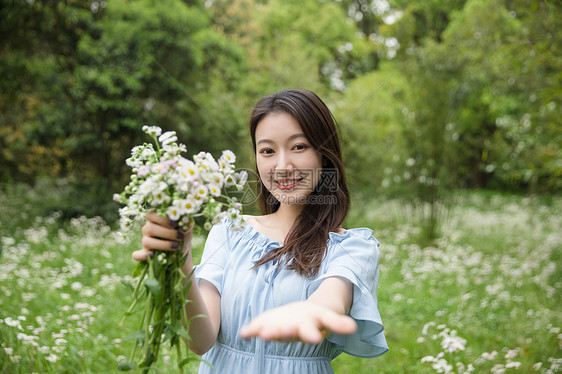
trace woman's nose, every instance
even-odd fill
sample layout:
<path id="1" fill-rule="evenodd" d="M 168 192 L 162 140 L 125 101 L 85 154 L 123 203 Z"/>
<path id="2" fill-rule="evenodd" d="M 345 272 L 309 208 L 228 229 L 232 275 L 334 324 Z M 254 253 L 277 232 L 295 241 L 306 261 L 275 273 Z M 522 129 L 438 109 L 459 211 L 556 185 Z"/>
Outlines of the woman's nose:
<path id="1" fill-rule="evenodd" d="M 278 156 L 276 165 L 276 169 L 279 170 L 289 170 L 293 169 L 293 166 L 291 158 L 289 153 L 282 151 L 278 153 Z"/>

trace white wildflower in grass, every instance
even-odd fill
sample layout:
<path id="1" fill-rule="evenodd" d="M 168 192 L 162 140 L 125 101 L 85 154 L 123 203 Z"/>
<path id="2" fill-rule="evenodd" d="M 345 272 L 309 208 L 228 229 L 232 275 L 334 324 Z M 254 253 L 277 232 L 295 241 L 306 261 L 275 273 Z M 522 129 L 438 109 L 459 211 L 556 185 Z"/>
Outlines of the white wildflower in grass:
<path id="1" fill-rule="evenodd" d="M 51 347 L 43 345 L 45 346 L 38 347 L 37 349 L 40 353 L 44 354 L 48 354 L 50 352 L 50 348 Z"/>
<path id="2" fill-rule="evenodd" d="M 59 346 L 64 344 L 68 343 L 67 340 L 60 338 L 55 340 L 55 344 Z"/>
<path id="3" fill-rule="evenodd" d="M 504 365 L 500 364 L 495 364 L 491 369 L 491 373 L 494 374 L 504 374 L 506 371 L 506 369 Z"/>
<path id="4" fill-rule="evenodd" d="M 143 221 L 148 210 L 153 209 L 160 215 L 166 217 L 177 224 L 179 229 L 186 230 L 190 227 L 210 229 L 211 225 L 226 217 L 234 222 L 233 228 L 240 228 L 243 224 L 240 212 L 241 205 L 222 193 L 226 187 L 235 186 L 240 189 L 247 181 L 247 174 L 234 174 L 236 155 L 228 150 L 223 151 L 218 162 L 207 152 L 201 152 L 189 159 L 182 156 L 186 146 L 177 143 L 177 134 L 173 131 L 163 132 L 158 126 L 144 126 L 142 130 L 153 139 L 155 145 L 147 144 L 134 147 L 131 152 L 131 157 L 125 162 L 133 169 L 130 181 L 121 194 L 114 196 L 114 200 L 126 205 L 119 210 L 122 231 L 137 227 L 136 223 Z M 163 340 L 168 341 L 178 354 L 178 367 L 182 367 L 187 360 L 183 358 L 180 344 L 187 344 L 184 338 L 188 338 L 185 311 L 187 288 L 183 286 L 185 276 L 179 271 L 185 259 L 181 257 L 181 251 L 165 253 L 148 259 L 146 263 L 139 263 L 132 277 L 139 277 L 133 291 L 133 302 L 125 316 L 133 314 L 139 302 L 145 300 L 147 307 L 142 319 L 141 330 L 136 333 L 137 343 L 129 360 L 119 361 L 118 370 L 131 370 L 135 365 L 137 346 L 141 347 L 139 366 L 147 371 L 157 361 Z"/>
<path id="5" fill-rule="evenodd" d="M 45 359 L 48 361 L 53 363 L 59 360 L 59 357 L 56 355 L 51 353 L 51 354 L 48 355 Z"/>
<path id="6" fill-rule="evenodd" d="M 505 355 L 505 358 L 508 359 L 512 359 L 518 355 L 519 349 L 509 349 Z"/>
<path id="7" fill-rule="evenodd" d="M 7 326 L 14 327 L 18 328 L 18 329 L 22 330 L 21 322 L 18 320 L 16 319 L 15 321 L 14 319 L 10 317 L 6 317 L 4 320 L 4 322 Z"/>
<path id="8" fill-rule="evenodd" d="M 480 357 L 476 359 L 476 363 L 478 364 L 482 364 L 487 361 L 491 361 L 495 360 L 498 354 L 498 352 L 497 351 L 494 351 L 490 352 L 483 352 L 480 356 Z"/>
<path id="9" fill-rule="evenodd" d="M 428 356 L 423 358 L 421 362 L 430 362 L 433 369 L 438 373 L 443 373 L 447 374 L 453 372 L 453 366 L 445 359 L 444 359 L 442 354 L 440 354 L 436 357 Z"/>
<path id="10" fill-rule="evenodd" d="M 421 359 L 421 363 L 431 363 L 432 368 L 438 373 L 470 373 L 475 370 L 472 364 L 467 365 L 460 361 L 456 354 L 461 351 L 464 351 L 467 343 L 467 340 L 458 336 L 456 330 L 452 330 L 444 324 L 437 325 L 437 323 L 432 321 L 425 324 L 422 329 L 422 337 L 418 338 L 418 343 L 423 343 L 426 336 L 430 336 L 429 329 L 434 328 L 440 331 L 436 334 L 431 335 L 432 340 L 436 340 L 441 339 L 441 347 L 443 351 L 438 353 L 437 356 L 427 356 Z M 456 368 L 445 359 L 446 356 L 451 357 L 456 361 Z"/>
<path id="11" fill-rule="evenodd" d="M 455 330 L 450 331 L 452 332 L 443 331 L 439 334 L 442 338 L 441 346 L 445 350 L 450 353 L 458 351 L 464 350 L 467 340 L 457 336 Z"/>
<path id="12" fill-rule="evenodd" d="M 557 358 L 549 357 L 548 360 L 551 364 L 550 368 L 550 372 L 559 372 L 562 367 L 562 358 Z"/>
<path id="13" fill-rule="evenodd" d="M 506 369 L 509 368 L 519 369 L 520 365 L 521 367 L 521 362 L 511 361 L 505 364 Z"/>

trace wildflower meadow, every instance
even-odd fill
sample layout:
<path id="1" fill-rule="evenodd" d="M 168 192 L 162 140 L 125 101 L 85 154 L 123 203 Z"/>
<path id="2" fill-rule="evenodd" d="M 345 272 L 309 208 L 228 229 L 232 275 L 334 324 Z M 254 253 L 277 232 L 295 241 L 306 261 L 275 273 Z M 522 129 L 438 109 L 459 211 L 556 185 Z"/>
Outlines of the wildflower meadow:
<path id="1" fill-rule="evenodd" d="M 347 226 L 370 226 L 381 243 L 381 275 L 378 294 L 390 352 L 378 359 L 360 359 L 343 354 L 333 362 L 335 373 L 562 373 L 562 316 L 561 299 L 562 199 L 555 197 L 540 199 L 477 191 L 459 193 L 443 224 L 441 237 L 429 245 L 420 247 L 415 239 L 420 230 L 408 204 L 391 200 L 355 201 Z M 118 229 L 96 217 L 81 217 L 65 220 L 56 212 L 43 216 L 33 216 L 34 206 L 23 201 L 38 191 L 2 191 L 5 212 L 0 218 L 0 373 L 113 373 L 131 349 L 134 341 L 128 334 L 135 329 L 130 318 L 120 327 L 119 323 L 131 301 L 131 291 L 125 284 L 132 281 L 131 275 L 135 265 L 130 252 L 139 248 L 139 235 L 133 234 L 124 238 L 117 234 Z M 161 359 L 153 368 L 154 372 L 169 373 L 177 371 L 173 353 L 164 350 Z M 198 262 L 205 238 L 197 235 L 194 239 L 194 261 Z M 200 359 L 191 353 L 193 359 L 188 365 L 188 372 L 196 372 Z"/>

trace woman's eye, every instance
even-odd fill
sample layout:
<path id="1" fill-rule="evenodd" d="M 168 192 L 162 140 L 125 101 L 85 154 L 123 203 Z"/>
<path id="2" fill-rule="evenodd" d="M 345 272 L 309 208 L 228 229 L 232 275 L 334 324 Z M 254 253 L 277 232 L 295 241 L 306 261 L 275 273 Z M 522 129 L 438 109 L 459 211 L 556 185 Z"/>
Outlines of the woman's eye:
<path id="1" fill-rule="evenodd" d="M 298 144 L 294 146 L 293 149 L 298 150 L 303 150 L 308 148 L 309 147 L 305 144 Z"/>
<path id="2" fill-rule="evenodd" d="M 260 154 L 270 154 L 274 153 L 273 149 L 269 148 L 264 148 L 259 151 Z"/>

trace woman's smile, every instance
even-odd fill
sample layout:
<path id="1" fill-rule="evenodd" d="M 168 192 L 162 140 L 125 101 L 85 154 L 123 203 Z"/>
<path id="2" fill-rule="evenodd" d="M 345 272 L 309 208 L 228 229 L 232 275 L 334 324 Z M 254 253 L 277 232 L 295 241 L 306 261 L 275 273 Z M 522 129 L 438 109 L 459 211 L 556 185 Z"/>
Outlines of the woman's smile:
<path id="1" fill-rule="evenodd" d="M 274 180 L 275 183 L 278 188 L 282 190 L 290 190 L 298 186 L 303 179 L 304 178 L 299 178 L 301 179 L 278 179 Z"/>

